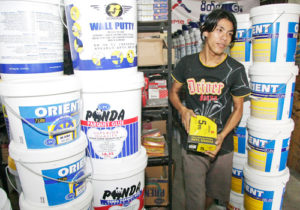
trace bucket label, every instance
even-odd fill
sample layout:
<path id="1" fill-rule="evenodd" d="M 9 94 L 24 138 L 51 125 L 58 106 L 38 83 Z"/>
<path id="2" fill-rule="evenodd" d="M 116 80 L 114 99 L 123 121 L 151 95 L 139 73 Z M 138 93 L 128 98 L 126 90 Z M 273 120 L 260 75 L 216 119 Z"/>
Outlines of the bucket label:
<path id="1" fill-rule="evenodd" d="M 295 56 L 297 44 L 297 40 L 299 27 L 299 24 L 295 22 L 289 22 L 288 25 L 287 41 L 287 45 L 286 60 L 288 62 L 295 62 Z"/>
<path id="2" fill-rule="evenodd" d="M 80 130 L 79 122 L 79 100 L 72 100 L 57 104 L 34 106 L 20 106 L 19 108 L 20 116 L 27 121 L 22 120 L 23 130 L 27 147 L 29 149 L 40 149 L 49 148 L 62 145 L 70 142 L 78 138 Z"/>
<path id="3" fill-rule="evenodd" d="M 94 206 L 94 210 L 105 210 L 112 209 L 116 210 L 120 209 L 125 210 L 130 209 L 138 210 L 142 210 L 144 206 L 144 190 L 142 185 L 140 181 L 137 184 L 129 186 L 121 187 L 116 187 L 113 189 L 104 189 L 104 191 L 102 197 L 100 197 L 100 203 L 101 207 L 98 207 Z"/>
<path id="4" fill-rule="evenodd" d="M 233 139 L 234 141 L 234 152 L 244 154 L 246 153 L 246 141 L 247 128 L 245 127 L 237 127 L 235 131 Z"/>
<path id="5" fill-rule="evenodd" d="M 268 191 L 260 189 L 255 188 L 245 183 L 245 188 L 244 203 L 245 209 L 250 210 L 263 210 L 272 209 L 272 206 L 274 198 L 274 191 Z"/>
<path id="6" fill-rule="evenodd" d="M 251 40 L 252 32 L 251 28 L 249 29 L 237 29 L 236 36 L 234 43 L 231 49 L 230 50 L 230 55 L 237 60 L 241 62 L 250 62 L 251 54 Z"/>
<path id="7" fill-rule="evenodd" d="M 85 119 L 81 121 L 81 125 L 82 129 L 86 134 L 88 138 L 88 156 L 97 159 L 109 159 L 126 157 L 135 153 L 138 151 L 138 117 L 127 118 L 126 113 L 124 109 L 119 110 L 115 109 L 109 104 L 102 103 L 94 110 L 87 110 L 85 113 Z"/>
<path id="8" fill-rule="evenodd" d="M 252 92 L 252 96 L 256 97 L 255 99 L 251 98 L 251 115 L 258 118 L 274 120 L 282 120 L 284 114 L 284 107 L 285 103 L 292 103 L 293 95 L 287 95 L 287 91 L 293 93 L 293 89 L 294 85 L 292 85 L 292 90 L 287 90 L 287 84 L 277 83 L 261 83 L 250 81 L 250 85 Z M 286 112 L 289 114 L 291 111 Z M 290 106 L 287 107 L 290 108 Z"/>
<path id="9" fill-rule="evenodd" d="M 248 137 L 248 142 L 250 149 L 248 152 L 248 164 L 252 167 L 258 170 L 266 172 L 271 172 L 271 170 L 274 170 L 274 166 L 277 166 L 276 170 L 280 171 L 285 170 L 288 156 L 290 138 L 283 139 L 282 141 L 274 139 L 272 140 L 255 137 L 249 134 Z M 277 164 L 275 158 L 280 157 Z M 279 147 L 279 153 L 274 150 Z M 278 138 L 276 134 L 274 134 L 274 138 Z M 276 144 L 280 144 L 277 147 Z M 273 167 L 271 166 L 274 165 Z"/>
<path id="10" fill-rule="evenodd" d="M 118 4 L 111 0 L 101 1 L 94 0 L 86 2 L 75 0 L 73 4 L 66 5 L 66 14 L 68 26 L 68 31 L 70 43 L 72 60 L 74 69 L 79 70 L 109 70 L 129 68 L 137 66 L 137 52 L 136 54 L 137 36 L 136 9 L 136 5 L 135 1 L 129 0 L 124 0 Z"/>
<path id="11" fill-rule="evenodd" d="M 42 175 L 46 177 L 43 178 L 44 181 L 46 194 L 47 195 L 48 205 L 51 206 L 62 204 L 73 200 L 85 192 L 86 185 L 85 185 L 84 181 L 75 184 L 70 182 L 77 180 L 85 175 L 84 170 L 86 162 L 84 158 L 80 159 L 80 160 L 68 165 L 58 168 L 52 169 L 42 170 Z M 70 183 L 61 182 L 63 181 L 69 182 Z M 41 201 L 45 199 L 41 198 Z"/>
<path id="12" fill-rule="evenodd" d="M 235 193 L 243 194 L 244 192 L 244 185 L 243 170 L 236 168 L 233 167 L 232 169 L 231 186 L 232 191 L 237 192 Z"/>
<path id="13" fill-rule="evenodd" d="M 63 29 L 58 10 L 58 5 L 39 2 L 20 1 L 12 6 L 12 2 L 8 1 L 2 1 L 0 9 L 0 42 L 1 46 L 0 57 L 0 73 L 7 74 L 19 74 L 48 73 L 63 71 Z"/>
<path id="14" fill-rule="evenodd" d="M 281 23 L 278 22 L 274 23 L 266 23 L 256 24 L 252 26 L 252 37 L 254 37 L 252 51 L 253 49 L 253 61 L 258 62 L 276 62 L 277 51 L 279 32 L 280 24 Z"/>

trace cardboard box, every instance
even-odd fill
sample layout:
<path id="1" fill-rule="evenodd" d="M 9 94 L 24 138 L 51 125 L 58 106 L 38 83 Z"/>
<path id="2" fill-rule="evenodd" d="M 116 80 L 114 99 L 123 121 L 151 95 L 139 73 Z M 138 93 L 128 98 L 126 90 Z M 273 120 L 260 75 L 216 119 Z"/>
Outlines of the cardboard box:
<path id="1" fill-rule="evenodd" d="M 138 39 L 137 48 L 138 57 L 137 58 L 138 62 L 138 66 L 155 66 L 164 65 L 163 50 L 164 41 L 163 40 L 159 38 L 154 38 L 156 39 Z"/>
<path id="2" fill-rule="evenodd" d="M 166 120 L 155 120 L 157 121 L 143 122 L 143 129 L 159 129 L 161 133 L 161 135 L 166 134 Z"/>
<path id="3" fill-rule="evenodd" d="M 145 183 L 145 205 L 150 205 L 148 206 L 154 205 L 161 206 L 165 206 L 169 204 L 168 180 L 168 175 L 167 171 L 168 167 L 166 166 L 154 166 L 152 167 L 147 167 L 145 172 L 146 176 Z"/>

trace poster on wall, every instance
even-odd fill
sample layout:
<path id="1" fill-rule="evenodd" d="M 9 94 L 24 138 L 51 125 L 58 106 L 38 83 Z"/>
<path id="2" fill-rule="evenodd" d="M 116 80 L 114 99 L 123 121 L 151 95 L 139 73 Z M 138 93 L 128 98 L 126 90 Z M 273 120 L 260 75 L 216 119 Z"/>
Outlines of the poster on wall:
<path id="1" fill-rule="evenodd" d="M 183 24 L 188 24 L 190 21 L 195 22 L 201 22 L 205 20 L 205 16 L 209 13 L 216 8 L 223 8 L 230 11 L 234 13 L 249 13 L 251 8 L 260 5 L 260 0 L 246 0 L 228 1 L 216 0 L 218 1 L 194 0 L 172 0 L 172 32 L 176 32 L 179 28 L 181 30 Z"/>

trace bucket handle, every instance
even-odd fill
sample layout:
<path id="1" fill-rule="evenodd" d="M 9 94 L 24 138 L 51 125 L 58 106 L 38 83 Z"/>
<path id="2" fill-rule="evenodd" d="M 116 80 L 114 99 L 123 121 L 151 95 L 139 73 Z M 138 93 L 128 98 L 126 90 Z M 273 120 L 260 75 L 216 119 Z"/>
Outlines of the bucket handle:
<path id="1" fill-rule="evenodd" d="M 5 171 L 7 179 L 12 187 L 16 192 L 18 192 L 19 195 L 21 193 L 17 188 L 12 182 L 10 178 L 8 170 L 8 166 L 6 166 L 5 169 Z"/>
<path id="2" fill-rule="evenodd" d="M 54 131 L 45 131 L 39 128 L 32 124 L 27 120 L 21 116 L 11 107 L 3 100 L 2 102 L 6 108 L 6 109 L 8 108 L 12 114 L 16 116 L 16 117 L 22 121 L 23 121 L 31 127 L 37 131 L 46 135 L 51 135 L 49 136 L 57 135 L 70 132 L 70 131 L 74 131 L 80 124 L 80 120 L 78 121 L 74 127 L 67 128 L 61 129 Z M 80 102 L 80 107 L 82 106 L 82 102 L 80 99 L 79 104 Z M 57 118 L 60 119 L 67 116 L 62 116 L 61 118 Z"/>
<path id="3" fill-rule="evenodd" d="M 249 99 L 250 98 L 257 101 L 262 100 L 262 98 L 252 95 L 252 93 L 249 95 Z M 293 80 L 294 75 L 295 76 L 292 72 L 291 75 L 287 81 L 287 82 L 284 83 L 287 84 L 289 83 L 292 78 Z M 282 90 L 283 87 L 279 88 L 276 92 L 277 93 L 281 90 Z"/>
<path id="4" fill-rule="evenodd" d="M 268 28 L 274 24 L 285 12 L 286 11 L 282 11 L 276 19 L 269 25 L 266 27 Z M 250 40 L 251 41 L 255 38 L 253 37 L 251 37 Z M 247 31 L 248 34 L 248 30 L 252 29 L 250 27 Z"/>
<path id="5" fill-rule="evenodd" d="M 59 0 L 58 10 L 61 22 L 67 30 L 68 28 L 64 21 L 61 13 L 62 13 L 61 9 L 62 5 L 64 8 L 65 5 L 60 2 L 62 1 Z"/>
<path id="6" fill-rule="evenodd" d="M 66 181 L 58 179 L 53 178 L 36 172 L 25 165 L 21 160 L 16 160 L 18 161 L 14 160 L 17 162 L 25 168 L 36 175 L 40 176 L 41 177 L 49 179 L 54 181 L 70 184 L 77 184 L 84 181 L 85 180 L 90 176 L 92 175 L 90 173 L 86 174 L 83 176 L 73 181 Z"/>

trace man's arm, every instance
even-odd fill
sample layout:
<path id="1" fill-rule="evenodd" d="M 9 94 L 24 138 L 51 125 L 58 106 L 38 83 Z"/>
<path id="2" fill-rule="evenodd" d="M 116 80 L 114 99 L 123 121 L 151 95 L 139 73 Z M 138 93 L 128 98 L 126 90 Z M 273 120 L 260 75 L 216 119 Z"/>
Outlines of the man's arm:
<path id="1" fill-rule="evenodd" d="M 217 146 L 216 150 L 212 151 L 210 151 L 204 152 L 208 155 L 213 158 L 215 157 L 221 148 L 221 146 L 225 138 L 238 124 L 241 118 L 243 113 L 243 109 L 244 97 L 237 97 L 233 96 L 233 101 L 234 107 L 233 111 L 229 117 L 222 132 L 218 134 L 216 142 Z"/>
<path id="2" fill-rule="evenodd" d="M 187 132 L 189 132 L 189 128 L 190 118 L 192 116 L 196 116 L 193 110 L 187 108 L 182 104 L 180 99 L 179 96 L 179 92 L 183 84 L 180 83 L 176 81 L 173 82 L 169 96 L 170 101 L 179 113 L 181 117 L 182 122 Z"/>

